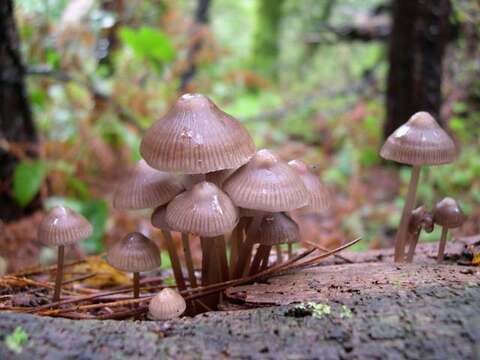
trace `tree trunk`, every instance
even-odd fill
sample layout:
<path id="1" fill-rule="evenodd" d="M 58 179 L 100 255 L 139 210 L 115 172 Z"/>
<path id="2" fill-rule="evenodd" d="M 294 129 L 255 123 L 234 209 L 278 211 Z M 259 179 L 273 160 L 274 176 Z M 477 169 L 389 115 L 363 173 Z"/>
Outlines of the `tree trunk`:
<path id="1" fill-rule="evenodd" d="M 18 160 L 9 148 L 9 144 L 14 144 L 25 150 L 25 156 L 35 156 L 34 146 L 37 142 L 37 137 L 26 93 L 24 81 L 24 69 L 20 55 L 20 42 L 15 23 L 13 0 L 1 0 L 0 5 L 0 139 L 2 143 L 0 147 L 0 179 L 1 183 L 0 202 L 0 219 L 4 221 L 11 221 L 31 212 L 40 205 L 36 201 L 25 208 L 21 208 L 11 196 L 11 178 Z"/>
<path id="2" fill-rule="evenodd" d="M 393 6 L 393 22 L 389 46 L 389 69 L 387 89 L 387 120 L 384 127 L 384 136 L 388 137 L 393 131 L 407 121 L 412 114 L 418 111 L 427 111 L 431 113 L 442 123 L 439 117 L 441 101 L 442 66 L 446 45 L 449 39 L 451 6 L 450 0 L 395 0 Z"/>
<path id="3" fill-rule="evenodd" d="M 188 87 L 196 72 L 197 68 L 197 61 L 196 57 L 202 48 L 203 44 L 203 38 L 200 33 L 203 27 L 207 25 L 209 20 L 208 16 L 210 5 L 210 0 L 197 0 L 197 5 L 194 22 L 192 34 L 193 41 L 192 45 L 189 50 L 187 60 L 188 58 L 188 65 L 186 71 L 182 74 L 181 79 L 179 90 L 182 93 L 188 90 Z"/>

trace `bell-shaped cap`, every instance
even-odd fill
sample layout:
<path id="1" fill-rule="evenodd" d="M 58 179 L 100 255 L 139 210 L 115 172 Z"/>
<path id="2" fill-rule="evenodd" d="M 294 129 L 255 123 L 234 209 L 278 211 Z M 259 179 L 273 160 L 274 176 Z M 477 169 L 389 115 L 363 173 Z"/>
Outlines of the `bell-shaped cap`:
<path id="1" fill-rule="evenodd" d="M 255 241 L 260 244 L 273 246 L 273 245 L 289 243 L 299 242 L 300 238 L 300 231 L 297 223 L 284 213 L 279 212 L 266 215 L 263 219 L 260 226 L 258 234 Z"/>
<path id="2" fill-rule="evenodd" d="M 197 184 L 190 190 L 183 192 L 170 202 L 167 207 L 166 220 L 169 227 L 185 233 L 192 233 L 200 236 L 211 237 L 218 236 L 232 231 L 239 219 L 238 209 L 224 192 L 214 184 L 209 182 L 204 181 Z"/>
<path id="3" fill-rule="evenodd" d="M 206 96 L 199 94 L 184 94 L 176 102 L 169 112 L 146 131 L 141 143 L 140 151 L 143 158 L 153 167 L 162 171 L 177 172 L 187 174 L 202 174 L 214 171 L 239 167 L 248 161 L 255 154 L 255 147 L 252 139 L 242 124 L 231 116 L 222 111 Z"/>
<path id="4" fill-rule="evenodd" d="M 173 230 L 168 225 L 166 221 L 166 212 L 167 207 L 166 205 L 162 205 L 162 206 L 157 207 L 154 211 L 151 216 L 151 224 L 155 227 L 159 229 L 171 231 Z"/>
<path id="5" fill-rule="evenodd" d="M 176 290 L 169 288 L 164 288 L 156 295 L 150 300 L 149 307 L 149 313 L 152 318 L 159 320 L 168 320 L 176 318 L 181 316 L 185 312 L 186 308 L 186 303 L 183 297 Z"/>
<path id="6" fill-rule="evenodd" d="M 156 170 L 150 167 L 144 160 L 140 160 L 132 172 L 124 179 L 119 183 L 114 194 L 113 204 L 115 208 L 124 209 L 144 209 L 151 208 L 165 204 L 172 199 L 184 189 L 182 184 L 179 178 L 172 174 Z"/>
<path id="7" fill-rule="evenodd" d="M 302 180 L 296 172 L 276 155 L 268 150 L 264 149 L 258 151 L 255 155 L 248 163 L 241 167 L 225 181 L 223 188 L 231 198 L 237 206 L 247 209 L 258 210 L 269 212 L 289 211 L 303 207 L 308 205 L 309 195 Z"/>
<path id="8" fill-rule="evenodd" d="M 160 251 L 154 242 L 142 234 L 137 232 L 133 232 L 128 234 L 110 248 L 107 254 L 107 262 L 114 267 L 120 270 L 128 272 L 141 272 L 154 270 L 160 266 Z"/>
<path id="9" fill-rule="evenodd" d="M 93 230 L 91 225 L 85 218 L 68 207 L 60 206 L 56 206 L 50 210 L 42 220 L 38 229 L 38 238 L 40 242 L 46 245 L 52 246 L 69 245 L 85 239 L 91 236 Z"/>
<path id="10" fill-rule="evenodd" d="M 417 112 L 403 125 L 398 128 L 394 133 L 389 136 L 382 148 L 380 154 L 384 159 L 391 160 L 401 163 L 420 166 L 423 165 L 436 165 L 450 163 L 455 160 L 457 153 L 455 145 L 453 141 L 447 133 L 441 128 L 433 117 L 428 112 Z"/>
<path id="11" fill-rule="evenodd" d="M 449 228 L 456 228 L 461 226 L 465 221 L 466 217 L 457 201 L 450 197 L 446 197 L 437 203 L 434 209 L 433 214 L 433 218 L 435 223 L 442 226 Z"/>
<path id="12" fill-rule="evenodd" d="M 324 184 L 320 180 L 317 175 L 312 172 L 309 168 L 307 164 L 300 160 L 292 160 L 287 164 L 294 169 L 303 181 L 304 184 L 310 196 L 309 203 L 304 209 L 310 212 L 318 212 L 326 210 L 331 206 L 331 198 L 330 193 Z"/>
<path id="13" fill-rule="evenodd" d="M 409 229 L 408 227 L 410 233 L 414 233 L 418 232 L 423 228 L 427 233 L 431 233 L 434 229 L 434 224 L 432 215 L 428 210 L 425 205 L 418 206 L 416 209 L 412 210 L 409 222 Z"/>

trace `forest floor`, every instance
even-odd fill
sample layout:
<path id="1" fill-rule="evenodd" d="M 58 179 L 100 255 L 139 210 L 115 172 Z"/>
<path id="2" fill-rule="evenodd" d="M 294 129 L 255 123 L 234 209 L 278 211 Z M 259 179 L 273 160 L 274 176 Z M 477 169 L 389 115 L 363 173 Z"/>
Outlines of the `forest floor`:
<path id="1" fill-rule="evenodd" d="M 392 250 L 376 250 L 363 253 L 342 253 L 353 263 L 345 263 L 340 259 L 332 259 L 320 266 L 299 270 L 271 278 L 262 283 L 228 289 L 225 307 L 238 310 L 210 312 L 191 318 L 184 318 L 166 322 L 142 321 L 79 321 L 4 312 L 0 313 L 0 359 L 138 359 L 179 358 L 184 359 L 215 358 L 268 359 L 477 359 L 480 353 L 480 272 L 477 267 L 458 265 L 464 246 L 450 242 L 447 250 L 448 260 L 439 266 L 434 262 L 435 244 L 421 245 L 415 264 L 394 265 L 391 260 Z M 15 336 L 15 329 L 24 334 L 22 340 Z"/>

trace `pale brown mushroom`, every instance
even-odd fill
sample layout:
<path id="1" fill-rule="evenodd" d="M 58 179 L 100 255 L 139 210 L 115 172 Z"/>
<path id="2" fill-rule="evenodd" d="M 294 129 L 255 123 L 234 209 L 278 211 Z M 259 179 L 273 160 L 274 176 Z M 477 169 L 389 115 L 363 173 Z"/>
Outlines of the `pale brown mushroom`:
<path id="1" fill-rule="evenodd" d="M 54 302 L 60 299 L 63 276 L 64 252 L 65 246 L 86 239 L 91 236 L 93 229 L 91 225 L 85 218 L 68 207 L 60 206 L 56 206 L 49 211 L 40 224 L 38 230 L 38 238 L 41 243 L 50 246 L 58 246 L 57 266 L 55 286 L 53 297 Z"/>
<path id="2" fill-rule="evenodd" d="M 428 233 L 431 233 L 434 229 L 433 215 L 427 210 L 426 205 L 422 205 L 412 211 L 410 219 L 408 228 L 409 248 L 407 256 L 407 262 L 411 263 L 413 260 L 417 244 L 418 244 L 419 237 L 422 229 Z"/>
<path id="3" fill-rule="evenodd" d="M 157 320 L 168 320 L 176 318 L 181 316 L 185 312 L 186 308 L 186 303 L 183 297 L 176 290 L 168 288 L 164 288 L 156 295 L 150 300 L 149 307 L 149 315 L 153 318 Z"/>
<path id="4" fill-rule="evenodd" d="M 153 270 L 159 267 L 161 263 L 160 251 L 154 242 L 142 234 L 137 232 L 133 232 L 128 234 L 110 248 L 107 253 L 107 262 L 114 267 L 122 271 L 133 273 L 133 297 L 138 299 L 140 291 L 139 281 L 140 277 L 140 272 L 149 271 Z"/>
<path id="5" fill-rule="evenodd" d="M 412 166 L 412 171 L 410 183 L 407 196 L 400 223 L 395 239 L 395 251 L 394 256 L 395 262 L 401 262 L 405 261 L 405 245 L 408 227 L 409 217 L 415 205 L 416 192 L 420 174 L 421 167 L 427 165 L 437 165 L 449 163 L 454 161 L 457 153 L 454 142 L 446 132 L 442 129 L 431 115 L 426 112 L 417 112 L 403 125 L 396 130 L 386 141 L 381 150 L 380 155 L 385 159 L 407 164 Z"/>

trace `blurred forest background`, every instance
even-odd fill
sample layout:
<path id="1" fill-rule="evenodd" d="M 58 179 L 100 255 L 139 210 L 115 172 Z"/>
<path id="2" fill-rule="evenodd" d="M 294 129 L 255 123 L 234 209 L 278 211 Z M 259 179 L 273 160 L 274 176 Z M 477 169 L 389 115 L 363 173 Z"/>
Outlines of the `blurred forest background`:
<path id="1" fill-rule="evenodd" d="M 139 157 L 139 142 L 144 129 L 161 116 L 176 97 L 185 92 L 199 92 L 210 96 L 220 107 L 242 121 L 252 133 L 258 148 L 267 147 L 276 150 L 286 159 L 300 158 L 315 165 L 320 177 L 333 190 L 335 205 L 329 213 L 300 218 L 304 239 L 332 246 L 361 235 L 364 240 L 356 245 L 358 250 L 391 246 L 406 192 L 409 168 L 383 162 L 377 153 L 385 137 L 418 110 L 432 111 L 455 138 L 461 153 L 456 164 L 424 169 L 418 200 L 430 207 L 446 195 L 458 198 L 470 219 L 455 235 L 472 237 L 480 233 L 480 3 L 476 0 L 175 0 L 1 0 L 0 5 L 0 155 L 1 160 L 0 253 L 10 271 L 53 259 L 54 253 L 36 243 L 36 229 L 45 208 L 62 203 L 84 214 L 94 224 L 94 235 L 70 256 L 101 252 L 109 242 L 137 229 L 150 234 L 149 213 L 117 211 L 111 208 L 111 192 L 117 181 Z M 439 240 L 437 231 L 425 237 L 426 241 Z"/>

